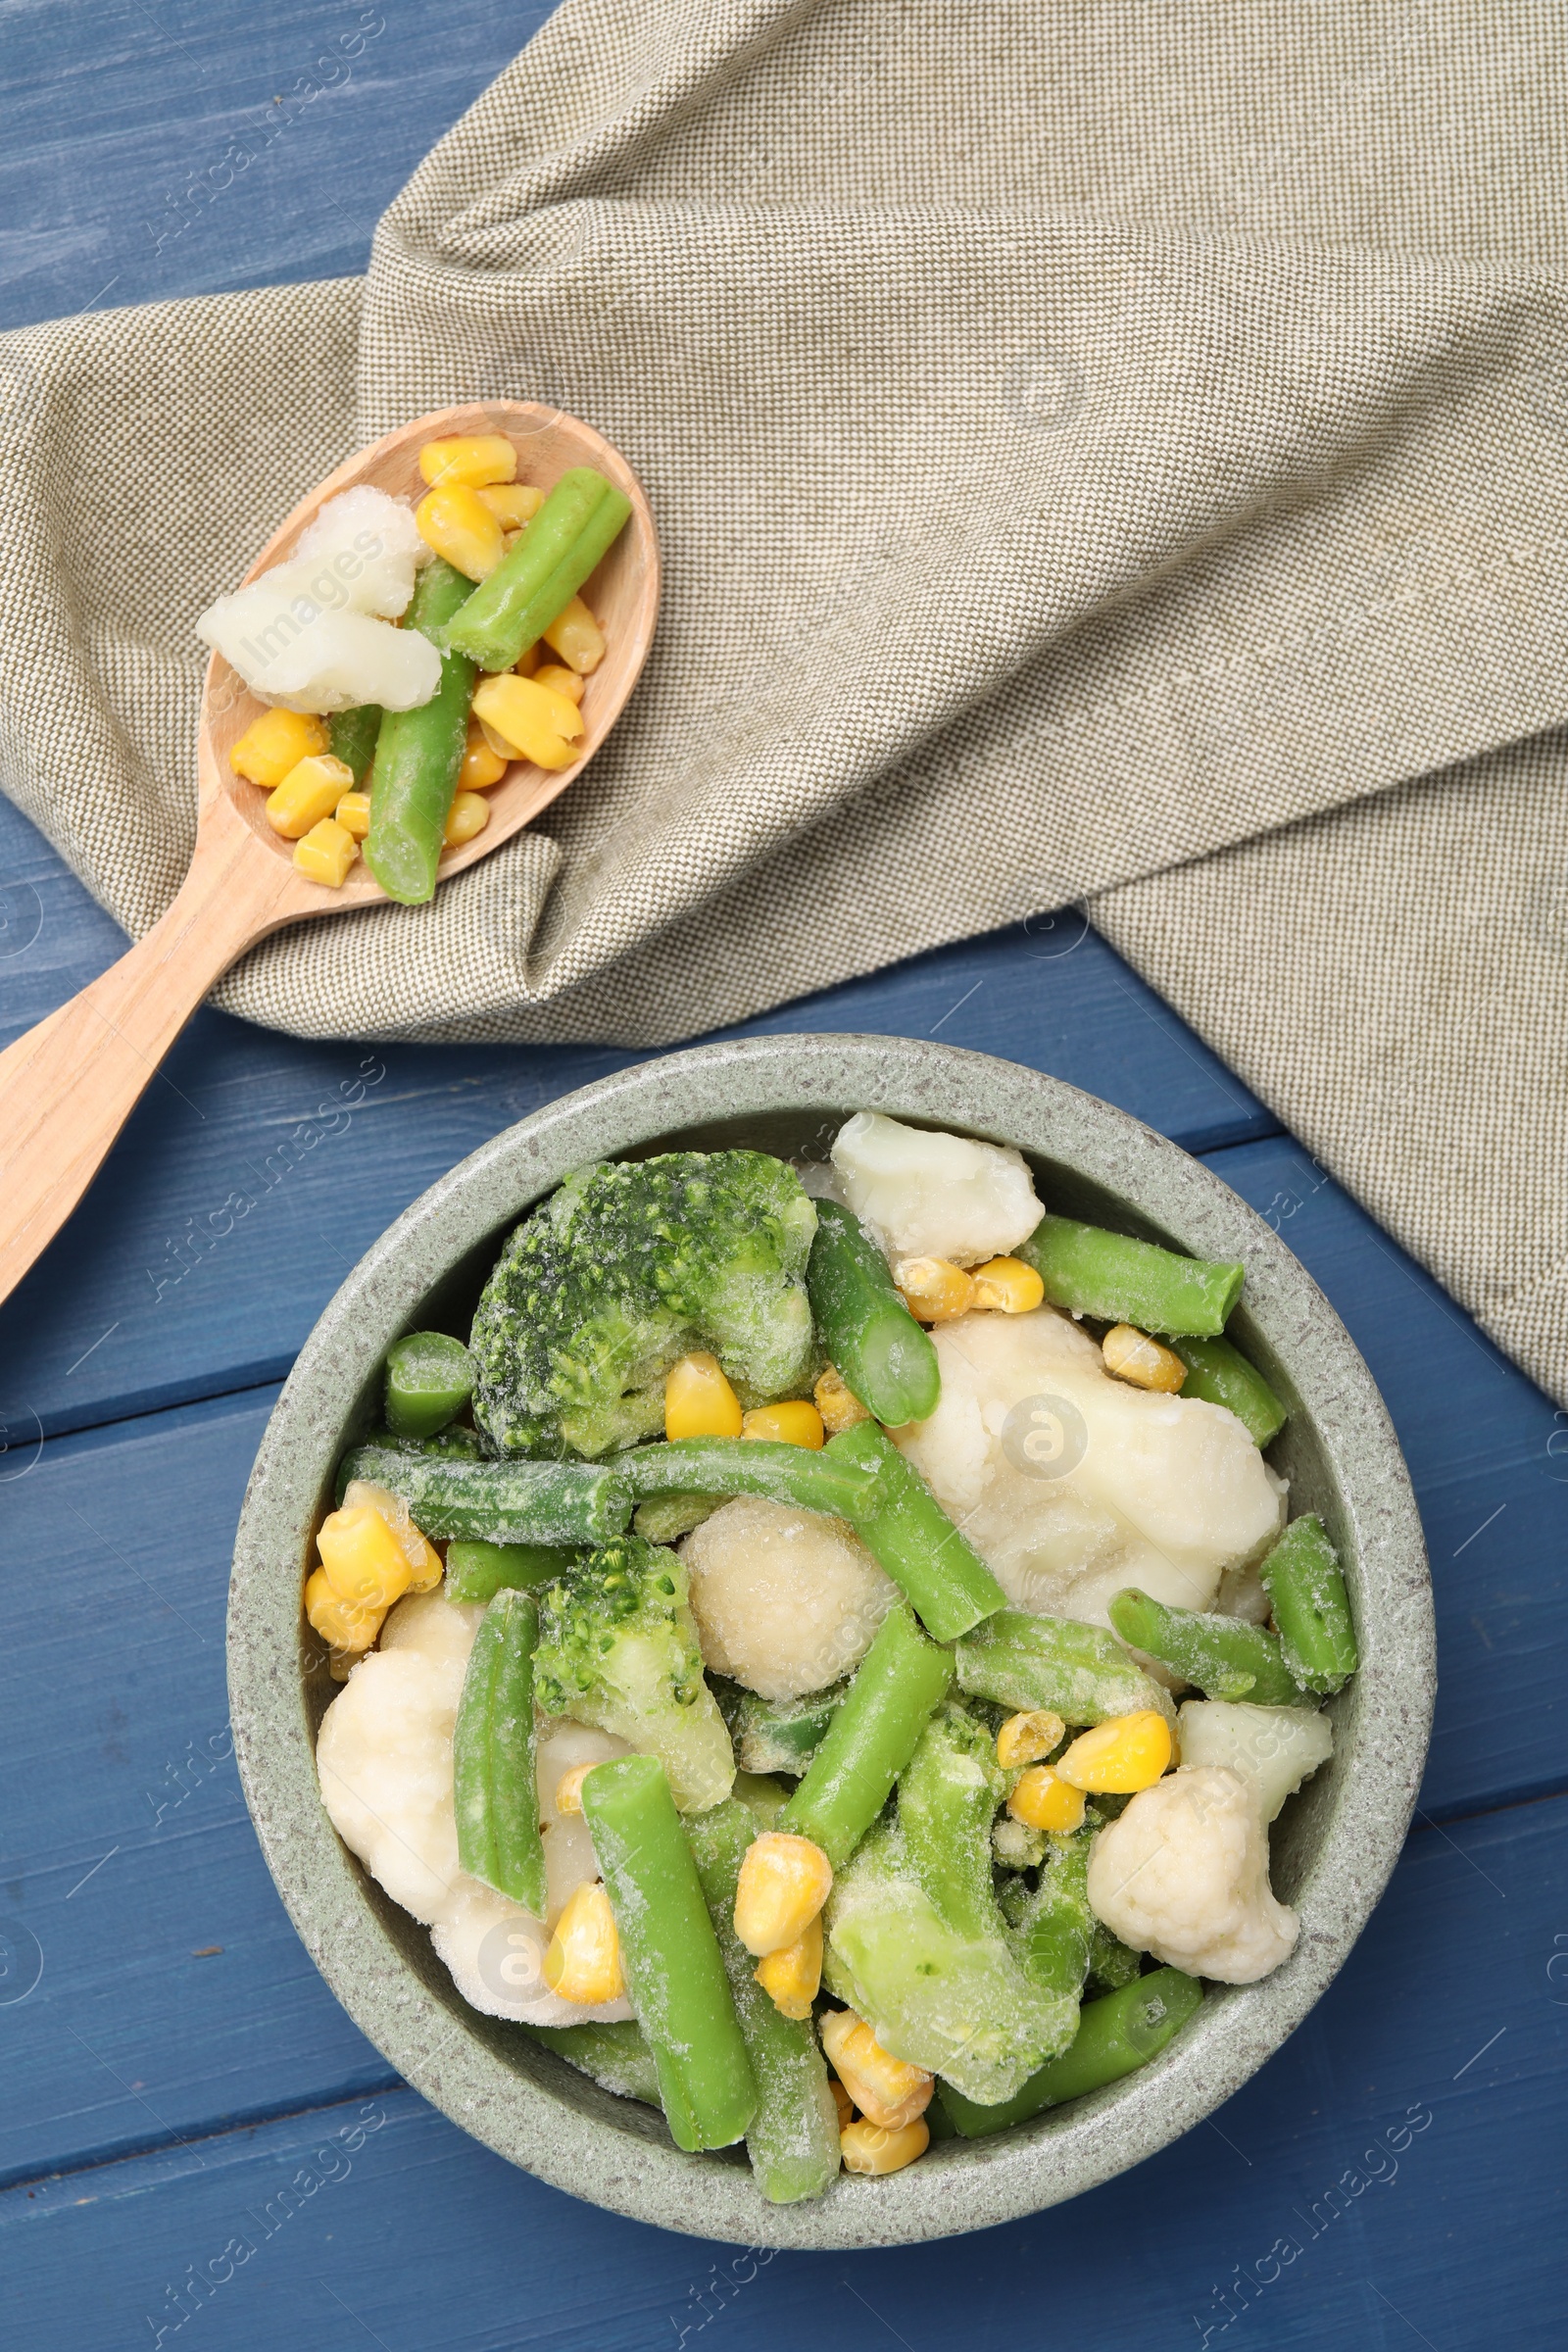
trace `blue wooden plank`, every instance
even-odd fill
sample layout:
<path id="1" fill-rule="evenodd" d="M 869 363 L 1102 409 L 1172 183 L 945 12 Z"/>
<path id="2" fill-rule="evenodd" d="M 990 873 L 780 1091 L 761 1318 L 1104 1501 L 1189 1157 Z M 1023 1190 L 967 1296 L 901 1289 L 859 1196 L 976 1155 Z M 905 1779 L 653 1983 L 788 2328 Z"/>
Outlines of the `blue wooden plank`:
<path id="1" fill-rule="evenodd" d="M 963 2239 L 858 2254 L 756 2256 L 633 2225 L 558 2194 L 486 2154 L 408 2092 L 376 2094 L 253 2131 L 13 2190 L 0 2201 L 7 2280 L 51 2352 L 218 2342 L 228 2352 L 327 2352 L 365 2337 L 391 2352 L 485 2352 L 547 2343 L 565 2352 L 709 2351 L 857 2352 L 889 2336 L 914 2352 L 959 2343 L 1093 2343 L 1108 2352 L 1147 2352 L 1151 2345 L 1323 2347 L 1391 2352 L 1417 2341 L 1449 2352 L 1496 2339 L 1531 2352 L 1560 2344 L 1561 2107 L 1568 2075 L 1568 1985 L 1562 1956 L 1568 1802 L 1516 1809 L 1411 1841 L 1386 1899 L 1337 1983 L 1293 2041 L 1212 2120 L 1142 2168 L 1064 2207 Z"/>

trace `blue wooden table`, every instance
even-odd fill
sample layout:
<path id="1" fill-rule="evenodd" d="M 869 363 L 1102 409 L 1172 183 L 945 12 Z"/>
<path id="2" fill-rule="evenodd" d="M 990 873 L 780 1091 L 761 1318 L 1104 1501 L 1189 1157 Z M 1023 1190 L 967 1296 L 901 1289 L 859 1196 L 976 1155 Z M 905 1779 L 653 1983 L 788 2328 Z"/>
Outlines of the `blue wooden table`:
<path id="1" fill-rule="evenodd" d="M 451 1050 L 296 1044 L 203 1011 L 178 1046 L 69 1233 L 0 1314 L 0 1508 L 8 1615 L 0 1664 L 0 2254 L 8 2342 L 26 2352 L 172 2345 L 256 2352 L 377 2343 L 387 2352 L 622 2351 L 769 2352 L 962 2345 L 1460 2347 L 1561 2345 L 1563 2106 L 1568 2019 L 1568 1801 L 1560 1695 L 1568 1670 L 1568 1425 L 1077 917 L 1069 912 L 938 954 L 747 1025 L 927 1035 L 1015 1058 L 1105 1095 L 1200 1154 L 1283 1232 L 1341 1310 L 1389 1399 L 1413 1472 L 1434 1562 L 1443 1683 L 1419 1821 L 1387 1897 L 1336 1985 L 1284 2051 L 1207 2126 L 1140 2170 L 1060 2210 L 963 2240 L 861 2257 L 756 2256 L 624 2223 L 507 2169 L 404 2088 L 328 1995 L 272 1893 L 239 1795 L 226 1727 L 222 1637 L 227 1555 L 244 1479 L 279 1379 L 341 1275 L 388 1221 L 450 1162 L 552 1096 L 637 1057 L 616 1050 Z M 0 322 L 363 268 L 373 219 L 423 151 L 514 52 L 544 12 L 483 0 L 244 11 L 232 0 L 13 0 L 5 13 Z M 37 834 L 0 804 L 0 1046 L 102 968 L 123 943 Z M 257 152 L 239 192 L 216 167 L 236 138 Z"/>

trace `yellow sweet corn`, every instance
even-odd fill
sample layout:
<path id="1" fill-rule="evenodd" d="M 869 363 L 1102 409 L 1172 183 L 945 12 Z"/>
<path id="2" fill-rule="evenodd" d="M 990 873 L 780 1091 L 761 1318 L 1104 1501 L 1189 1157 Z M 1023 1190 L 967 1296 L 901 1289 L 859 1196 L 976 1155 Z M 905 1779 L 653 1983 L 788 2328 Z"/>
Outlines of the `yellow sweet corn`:
<path id="1" fill-rule="evenodd" d="M 828 1365 L 815 1383 L 812 1393 L 826 1431 L 833 1434 L 872 1417 L 866 1407 L 850 1391 L 835 1367 Z"/>
<path id="2" fill-rule="evenodd" d="M 974 1306 L 974 1286 L 969 1275 L 954 1263 L 934 1257 L 922 1256 L 900 1259 L 893 1268 L 894 1280 L 911 1313 L 924 1324 L 945 1322 L 968 1312 Z"/>
<path id="3" fill-rule="evenodd" d="M 848 2128 L 854 2119 L 855 2113 L 853 2102 L 843 2084 L 835 2076 L 829 2074 L 828 2082 L 838 2113 L 840 2132 Z"/>
<path id="4" fill-rule="evenodd" d="M 811 1449 L 820 1449 L 826 1441 L 823 1419 L 815 1404 L 803 1400 L 789 1400 L 747 1411 L 743 1417 L 742 1437 L 793 1444 Z"/>
<path id="5" fill-rule="evenodd" d="M 761 1958 L 753 1975 L 782 2015 L 799 2022 L 809 2017 L 820 1985 L 823 1955 L 823 1934 L 820 1916 L 812 1920 L 796 1941 Z"/>
<path id="6" fill-rule="evenodd" d="M 317 1568 L 307 1580 L 304 1591 L 305 1613 L 312 1628 L 335 1649 L 360 1655 L 374 1643 L 385 1613 L 383 1609 L 358 1606 L 342 1597 L 333 1587 L 324 1569 Z"/>
<path id="7" fill-rule="evenodd" d="M 419 468 L 425 482 L 433 486 L 461 485 L 474 488 L 513 483 L 516 472 L 516 452 L 511 441 L 501 434 L 447 437 L 424 444 L 419 453 Z M 536 501 L 542 504 L 542 494 L 535 493 Z"/>
<path id="8" fill-rule="evenodd" d="M 296 843 L 291 860 L 299 871 L 318 884 L 339 889 L 360 854 L 358 841 L 351 829 L 329 816 L 318 821 Z"/>
<path id="9" fill-rule="evenodd" d="M 470 792 L 484 791 L 502 780 L 511 762 L 506 753 L 489 739 L 478 721 L 470 719 L 465 753 L 459 776 L 459 789 Z"/>
<path id="10" fill-rule="evenodd" d="M 336 823 L 347 831 L 358 841 L 363 841 L 368 833 L 370 809 L 370 798 L 368 792 L 353 791 L 342 796 L 333 812 Z"/>
<path id="11" fill-rule="evenodd" d="M 515 533 L 532 518 L 544 502 L 544 492 L 534 486 L 509 480 L 504 483 L 478 486 L 477 495 L 507 533 Z"/>
<path id="12" fill-rule="evenodd" d="M 578 1886 L 561 1913 L 544 1960 L 545 1984 L 563 1998 L 581 2005 L 599 2005 L 621 1997 L 625 1990 L 616 1930 L 607 1889 L 598 1881 L 586 1881 Z"/>
<path id="13" fill-rule="evenodd" d="M 544 632 L 544 640 L 569 668 L 581 675 L 590 674 L 602 662 L 606 649 L 606 641 L 598 622 L 579 595 L 574 597 Z"/>
<path id="14" fill-rule="evenodd" d="M 541 666 L 542 659 L 541 645 L 537 642 L 523 653 L 514 665 L 514 673 L 526 677 L 533 677 Z"/>
<path id="15" fill-rule="evenodd" d="M 1170 1765 L 1173 1751 L 1171 1729 L 1164 1716 L 1152 1708 L 1108 1720 L 1080 1734 L 1054 1765 L 1055 1774 L 1076 1788 L 1097 1792 L 1133 1792 L 1154 1785 Z"/>
<path id="16" fill-rule="evenodd" d="M 740 1866 L 734 1907 L 734 1930 L 744 1947 L 760 1959 L 797 1943 L 812 1921 L 817 1919 L 831 1889 L 834 1872 L 825 1852 L 809 1838 L 788 1832 L 766 1831 L 753 1840 Z"/>
<path id="17" fill-rule="evenodd" d="M 1117 1324 L 1105 1333 L 1101 1346 L 1106 1370 L 1122 1381 L 1151 1393 L 1175 1394 L 1183 1387 L 1188 1367 L 1173 1350 L 1131 1325 Z"/>
<path id="18" fill-rule="evenodd" d="M 505 552 L 501 525 L 472 488 L 457 483 L 429 491 L 415 510 L 417 528 L 428 546 L 465 576 L 478 583 L 501 564 Z"/>
<path id="19" fill-rule="evenodd" d="M 246 728 L 230 750 L 229 760 L 233 773 L 270 790 L 277 785 L 301 760 L 328 750 L 329 734 L 324 718 L 280 709 L 268 709 Z"/>
<path id="20" fill-rule="evenodd" d="M 1008 1256 L 998 1256 L 970 1270 L 974 1308 L 1013 1314 L 1031 1311 L 1043 1302 L 1044 1285 L 1041 1275 L 1022 1260 Z"/>
<path id="21" fill-rule="evenodd" d="M 584 678 L 575 671 L 560 663 L 543 664 L 533 673 L 538 683 L 552 690 L 565 695 L 580 706 L 585 692 Z"/>
<path id="22" fill-rule="evenodd" d="M 309 755 L 298 760 L 268 797 L 265 813 L 271 828 L 285 839 L 300 840 L 324 818 L 331 817 L 340 800 L 355 788 L 354 775 L 346 763 L 329 755 Z"/>
<path id="23" fill-rule="evenodd" d="M 338 1508 L 324 1521 L 318 1538 L 318 1547 L 327 1580 L 338 1596 L 358 1609 L 386 1609 L 408 1590 L 413 1580 L 413 1567 L 392 1527 L 378 1510 L 365 1503 Z"/>
<path id="24" fill-rule="evenodd" d="M 1081 1826 L 1085 1812 L 1084 1791 L 1062 1780 L 1054 1768 L 1041 1763 L 1024 1770 L 1007 1800 L 1006 1809 L 1009 1815 L 1029 1828 L 1059 1834 L 1068 1834 Z"/>
<path id="25" fill-rule="evenodd" d="M 530 760 L 549 769 L 563 769 L 580 756 L 574 746 L 585 726 L 580 711 L 568 698 L 512 672 L 482 679 L 474 695 L 473 712 L 499 738 L 500 748 L 511 747 L 512 758 Z"/>
<path id="26" fill-rule="evenodd" d="M 1048 1756 L 1063 1739 L 1066 1728 L 1062 1718 L 1053 1711 L 1041 1709 L 1017 1712 L 1008 1717 L 998 1732 L 996 1743 L 999 1764 L 1007 1769 L 1033 1764 Z"/>
<path id="27" fill-rule="evenodd" d="M 346 1488 L 339 1506 L 340 1510 L 368 1508 L 379 1514 L 402 1549 L 411 1571 L 410 1591 L 416 1593 L 430 1592 L 440 1583 L 444 1573 L 443 1560 L 413 1521 L 403 1500 L 389 1490 L 371 1481 L 354 1480 Z"/>
<path id="28" fill-rule="evenodd" d="M 932 2096 L 934 2076 L 893 2056 L 878 2043 L 870 2026 L 851 2009 L 827 2012 L 820 2022 L 819 2033 L 823 2050 L 860 2115 L 886 2132 L 898 2132 L 922 2115 Z"/>
<path id="29" fill-rule="evenodd" d="M 886 2176 L 907 2167 L 925 2153 L 930 2141 L 930 2130 L 922 2115 L 899 2131 L 884 2130 L 865 2120 L 853 2123 L 839 2134 L 844 2169 L 861 2176 Z"/>
<path id="30" fill-rule="evenodd" d="M 581 1815 L 583 1810 L 581 1795 L 582 1784 L 588 1773 L 595 1767 L 591 1761 L 571 1768 L 560 1777 L 554 1794 L 555 1809 L 558 1815 Z"/>
<path id="31" fill-rule="evenodd" d="M 461 790 L 455 795 L 443 834 L 443 845 L 448 848 L 461 846 L 476 837 L 489 824 L 491 811 L 489 804 L 480 793 Z"/>
<path id="32" fill-rule="evenodd" d="M 744 1416 L 740 1403 L 716 1357 L 707 1351 L 696 1351 L 681 1358 L 666 1375 L 664 1394 L 664 1433 L 667 1441 L 701 1437 L 736 1438 L 742 1434 Z"/>

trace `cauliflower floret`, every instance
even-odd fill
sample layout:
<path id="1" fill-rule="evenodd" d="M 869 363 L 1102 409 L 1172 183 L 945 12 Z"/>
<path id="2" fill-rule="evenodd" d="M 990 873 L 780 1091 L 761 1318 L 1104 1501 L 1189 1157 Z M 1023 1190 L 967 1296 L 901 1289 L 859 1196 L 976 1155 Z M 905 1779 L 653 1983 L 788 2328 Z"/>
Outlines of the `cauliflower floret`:
<path id="1" fill-rule="evenodd" d="M 333 564 L 351 610 L 389 619 L 402 615 L 412 597 L 416 573 L 432 553 L 420 535 L 412 508 L 368 483 L 351 488 L 326 503 L 297 541 L 293 561 Z"/>
<path id="2" fill-rule="evenodd" d="M 965 1266 L 1010 1252 L 1033 1232 L 1045 1214 L 1020 1152 L 947 1133 L 916 1130 L 877 1112 L 860 1112 L 852 1117 L 839 1132 L 830 1154 L 848 1205 L 875 1234 L 891 1256 L 933 1255 Z"/>
<path id="3" fill-rule="evenodd" d="M 539 1736 L 536 1752 L 536 1770 L 547 1877 L 547 1926 L 552 1929 L 576 1886 L 599 1875 L 590 1834 L 583 1813 L 562 1814 L 556 1805 L 556 1791 L 564 1775 L 579 1766 L 596 1764 L 629 1752 L 628 1742 L 614 1735 L 567 1720 L 558 1720 Z"/>
<path id="4" fill-rule="evenodd" d="M 1240 1774 L 1224 1766 L 1184 1767 L 1134 1795 L 1121 1815 L 1095 1838 L 1088 1870 L 1088 1897 L 1094 1915 L 1124 1942 L 1189 1974 L 1226 1983 L 1250 1984 L 1272 1972 L 1294 1949 L 1300 1925 L 1297 1914 L 1276 1900 L 1269 1886 L 1267 1838 L 1255 1789 Z"/>
<path id="5" fill-rule="evenodd" d="M 796 1697 L 827 1688 L 858 1666 L 898 1591 L 844 1521 L 759 1497 L 730 1500 L 702 1523 L 679 1547 L 690 1578 L 689 1602 L 706 1665 L 773 1701 Z"/>
<path id="6" fill-rule="evenodd" d="M 1326 1715 L 1301 1707 L 1189 1699 L 1179 1710 L 1179 1753 L 1184 1766 L 1225 1766 L 1237 1772 L 1253 1788 L 1265 1826 L 1274 1822 L 1288 1797 L 1334 1753 L 1333 1726 Z"/>
<path id="7" fill-rule="evenodd" d="M 943 1384 L 936 1412 L 894 1436 L 1018 1607 L 1107 1625 L 1107 1601 L 1123 1587 L 1133 1584 L 1164 1603 L 1196 1610 L 1212 1609 L 1224 1573 L 1260 1557 L 1281 1530 L 1285 1493 L 1238 1419 L 1224 1408 L 1199 1399 L 1142 1392 L 1106 1374 L 1098 1344 L 1068 1318 L 1047 1306 L 1019 1316 L 974 1313 L 933 1330 Z"/>

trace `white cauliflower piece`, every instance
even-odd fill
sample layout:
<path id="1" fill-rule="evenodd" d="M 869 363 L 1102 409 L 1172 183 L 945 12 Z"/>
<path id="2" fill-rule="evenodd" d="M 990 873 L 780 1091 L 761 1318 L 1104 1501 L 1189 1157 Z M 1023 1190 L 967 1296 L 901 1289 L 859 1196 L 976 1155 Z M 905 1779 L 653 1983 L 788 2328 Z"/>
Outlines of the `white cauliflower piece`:
<path id="1" fill-rule="evenodd" d="M 1101 1831 L 1094 1839 L 1088 1871 L 1088 1897 L 1093 1914 L 1125 1943 L 1190 1975 L 1245 1984 L 1262 1979 L 1291 1954 L 1298 1936 L 1298 1915 L 1276 1900 L 1268 1884 L 1268 1842 L 1254 1788 L 1237 1772 L 1221 1765 L 1180 1769 L 1134 1795 L 1119 1818 Z"/>
<path id="2" fill-rule="evenodd" d="M 600 1875 L 588 1827 L 581 1812 L 562 1815 L 556 1804 L 556 1791 L 564 1775 L 578 1766 L 591 1765 L 630 1752 L 627 1741 L 615 1736 L 567 1720 L 556 1720 L 540 1735 L 536 1751 L 536 1768 L 547 1875 L 547 1924 L 552 1930 L 570 1896 L 580 1883 Z"/>
<path id="3" fill-rule="evenodd" d="M 1284 1490 L 1234 1414 L 1204 1400 L 1142 1392 L 1107 1375 L 1098 1345 L 1069 1318 L 1044 1306 L 1021 1316 L 974 1313 L 933 1330 L 943 1384 L 935 1413 L 894 1436 L 1019 1608 L 1105 1625 L 1110 1596 L 1129 1584 L 1173 1606 L 1211 1610 L 1224 1573 L 1253 1561 L 1270 1546 L 1283 1525 Z"/>
<path id="4" fill-rule="evenodd" d="M 825 1689 L 858 1666 L 898 1591 L 844 1521 L 761 1498 L 740 1497 L 725 1503 L 686 1538 L 679 1550 L 690 1577 L 689 1602 L 706 1665 L 774 1701 Z"/>
<path id="5" fill-rule="evenodd" d="M 1274 1822 L 1288 1797 L 1334 1753 L 1333 1727 L 1327 1715 L 1298 1706 L 1274 1706 L 1199 1699 L 1185 1702 L 1178 1714 L 1179 1754 L 1183 1766 L 1224 1766 L 1241 1775 L 1253 1788 L 1265 1826 Z"/>
<path id="6" fill-rule="evenodd" d="M 316 1757 L 323 1801 L 338 1835 L 391 1896 L 430 1929 L 432 1944 L 465 1998 L 487 2014 L 546 2025 L 620 2020 L 633 2014 L 626 1999 L 589 2008 L 564 2001 L 545 1987 L 542 1972 L 549 1928 L 515 1903 L 464 1873 L 459 1864 L 454 1804 L 452 1739 L 467 1659 L 484 1607 L 448 1603 L 439 1591 L 404 1598 L 387 1616 L 379 1648 L 363 1658 L 322 1716 Z M 555 1916 L 581 1878 L 597 1876 L 590 1843 L 585 1856 L 568 1843 L 553 1858 L 545 1841 Z M 571 1726 L 600 1754 L 622 1751 L 622 1744 Z M 563 1769 L 549 1740 L 540 1745 L 551 1748 L 550 1798 Z"/>
<path id="7" fill-rule="evenodd" d="M 1027 1165 L 1020 1152 L 947 1133 L 916 1130 L 878 1112 L 859 1112 L 844 1125 L 832 1146 L 831 1158 L 849 1207 L 871 1229 L 891 1257 L 933 1255 L 963 1266 L 1010 1252 L 1036 1229 L 1044 1213 Z"/>
<path id="8" fill-rule="evenodd" d="M 401 615 L 410 602 L 418 569 L 429 561 L 431 551 L 421 537 L 412 508 L 371 485 L 358 485 L 327 502 L 299 538 L 291 562 L 329 567 L 353 611 L 389 619 Z"/>

